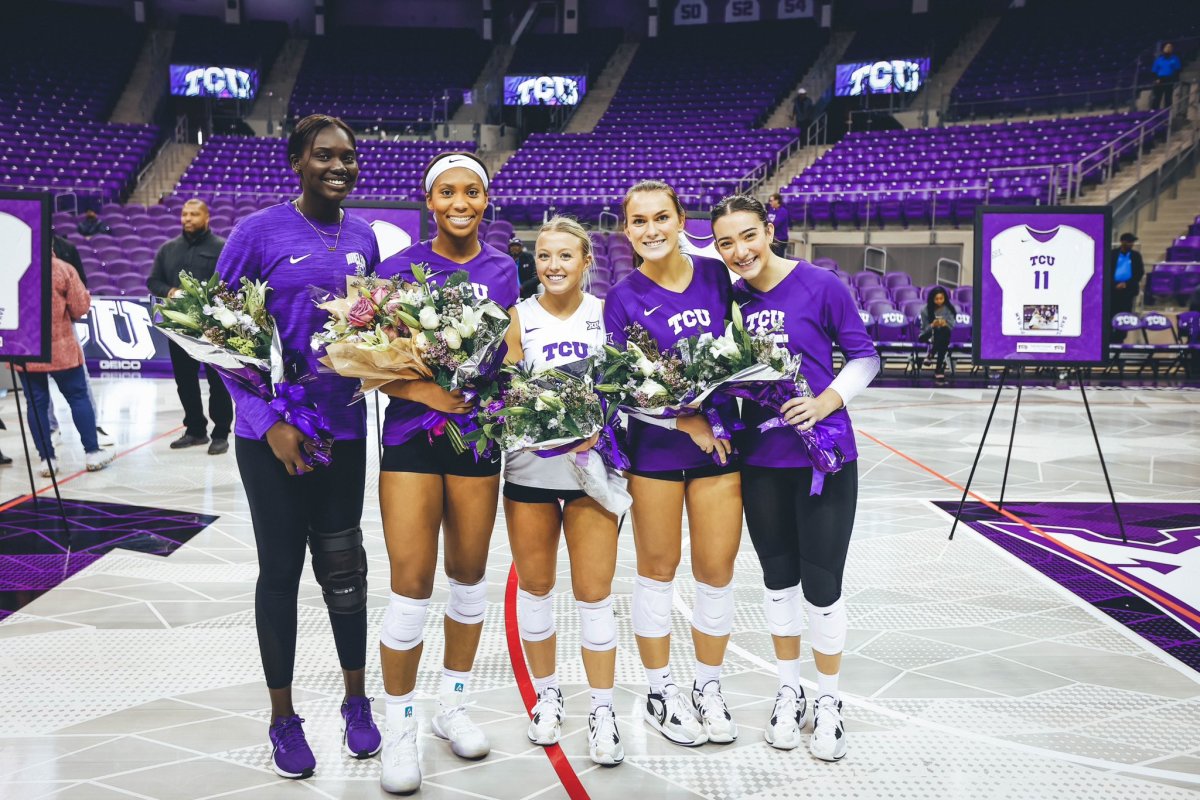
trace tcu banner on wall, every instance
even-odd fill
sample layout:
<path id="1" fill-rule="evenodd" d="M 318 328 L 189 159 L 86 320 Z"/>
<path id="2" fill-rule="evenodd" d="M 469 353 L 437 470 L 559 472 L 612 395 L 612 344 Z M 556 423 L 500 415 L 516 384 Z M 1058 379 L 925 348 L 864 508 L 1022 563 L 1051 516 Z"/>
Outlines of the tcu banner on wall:
<path id="1" fill-rule="evenodd" d="M 1063 366 L 1092 366 L 1107 363 L 1110 327 L 1108 315 L 1109 301 L 1108 261 L 1110 257 L 1111 210 L 1107 207 L 980 207 L 976 209 L 974 288 L 974 363 L 988 365 L 1056 364 Z"/>
<path id="2" fill-rule="evenodd" d="M 0 192 L 0 360 L 17 361 L 48 361 L 50 356 L 51 277 L 51 195 L 43 193 Z"/>
<path id="3" fill-rule="evenodd" d="M 815 0 L 678 0 L 674 9 L 673 19 L 676 26 L 716 23 L 754 22 L 764 19 L 787 19 L 810 18 L 815 17 Z"/>
<path id="4" fill-rule="evenodd" d="M 89 370 L 106 376 L 123 375 L 130 377 L 170 375 L 171 369 L 167 339 L 154 327 L 151 314 L 155 300 L 149 296 L 93 297 L 92 308 L 88 315 L 76 323 L 76 331 L 83 346 Z M 367 220 L 375 232 L 382 258 L 387 258 L 428 235 L 428 212 L 423 204 L 380 201 L 348 201 L 342 205 L 351 213 Z"/>

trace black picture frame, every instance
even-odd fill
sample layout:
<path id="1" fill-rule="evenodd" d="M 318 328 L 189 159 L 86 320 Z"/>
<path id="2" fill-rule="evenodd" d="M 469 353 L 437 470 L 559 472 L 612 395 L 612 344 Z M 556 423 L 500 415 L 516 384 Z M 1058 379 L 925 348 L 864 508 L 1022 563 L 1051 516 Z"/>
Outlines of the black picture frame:
<path id="1" fill-rule="evenodd" d="M 39 297 L 40 307 L 37 311 L 40 329 L 37 352 L 9 353 L 2 331 L 0 334 L 0 360 L 19 364 L 51 361 L 52 320 L 51 315 L 52 291 L 52 267 L 51 263 L 53 230 L 52 225 L 53 195 L 47 192 L 19 191 L 0 191 L 0 201 L 39 204 L 40 208 L 36 215 L 40 221 L 40 243 L 30 243 L 40 253 L 31 253 L 31 269 L 39 268 L 41 277 Z"/>

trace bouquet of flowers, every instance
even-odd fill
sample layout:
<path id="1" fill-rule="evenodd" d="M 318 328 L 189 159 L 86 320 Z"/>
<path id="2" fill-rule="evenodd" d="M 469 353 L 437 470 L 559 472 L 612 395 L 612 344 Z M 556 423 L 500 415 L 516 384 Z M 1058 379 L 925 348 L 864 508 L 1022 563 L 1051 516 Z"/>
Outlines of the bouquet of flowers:
<path id="1" fill-rule="evenodd" d="M 624 350 L 611 345 L 605 345 L 605 358 L 600 370 L 600 382 L 596 390 L 611 398 L 627 413 L 650 418 L 670 418 L 679 416 L 692 387 L 685 374 L 685 365 L 676 352 L 661 353 L 655 341 L 641 325 L 635 323 L 626 329 L 627 342 Z"/>
<path id="2" fill-rule="evenodd" d="M 215 368 L 265 401 L 286 422 L 300 429 L 311 442 L 312 449 L 303 449 L 305 461 L 311 467 L 329 464 L 332 436 L 327 421 L 306 401 L 304 385 L 314 377 L 308 374 L 290 381 L 284 377 L 295 366 L 286 362 L 274 320 L 266 310 L 265 299 L 269 288 L 265 282 L 242 279 L 239 290 L 231 289 L 215 275 L 202 283 L 185 271 L 180 273 L 180 294 L 166 299 L 154 309 L 162 317 L 155 327 L 198 361 Z"/>
<path id="3" fill-rule="evenodd" d="M 479 416 L 480 430 L 471 437 L 495 440 L 505 452 L 529 451 L 546 458 L 570 453 L 593 436 L 599 437 L 590 450 L 575 453 L 569 462 L 583 490 L 616 515 L 624 514 L 631 504 L 625 480 L 617 471 L 629 468 L 629 462 L 620 449 L 614 426 L 616 411 L 597 391 L 593 381 L 595 363 L 591 358 L 561 368 L 534 372 L 521 365 L 506 367 L 507 380 L 500 395 L 485 405 Z"/>

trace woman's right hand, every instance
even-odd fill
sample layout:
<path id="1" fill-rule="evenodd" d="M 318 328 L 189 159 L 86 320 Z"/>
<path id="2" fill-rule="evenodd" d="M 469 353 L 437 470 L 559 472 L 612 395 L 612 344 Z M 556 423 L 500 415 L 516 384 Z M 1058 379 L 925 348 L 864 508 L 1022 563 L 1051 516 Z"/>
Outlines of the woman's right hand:
<path id="1" fill-rule="evenodd" d="M 275 457 L 283 464 L 289 475 L 302 475 L 314 469 L 304 461 L 305 449 L 308 438 L 297 428 L 281 420 L 269 429 L 266 435 L 266 440 L 272 450 Z"/>
<path id="2" fill-rule="evenodd" d="M 696 445 L 707 454 L 717 453 L 721 466 L 726 464 L 733 445 L 729 440 L 716 437 L 708 420 L 702 415 L 680 416 L 677 421 L 677 429 L 688 434 Z"/>
<path id="3" fill-rule="evenodd" d="M 420 403 L 439 412 L 451 414 L 465 414 L 471 411 L 472 405 L 463 395 L 461 390 L 448 391 L 432 380 L 409 380 L 405 381 L 394 381 L 381 388 L 388 395 Z"/>

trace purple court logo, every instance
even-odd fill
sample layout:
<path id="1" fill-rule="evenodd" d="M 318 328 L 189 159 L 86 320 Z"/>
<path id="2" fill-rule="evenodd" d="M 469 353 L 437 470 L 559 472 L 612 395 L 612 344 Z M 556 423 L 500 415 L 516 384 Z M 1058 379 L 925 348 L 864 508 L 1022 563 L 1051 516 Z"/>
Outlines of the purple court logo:
<path id="1" fill-rule="evenodd" d="M 962 521 L 977 532 L 1192 669 L 1200 671 L 1200 503 L 1121 503 L 1120 508 L 1129 541 L 1123 541 L 1110 504 L 1083 502 L 1008 503 L 1006 510 L 1045 533 L 1045 537 L 981 504 L 971 502 L 964 507 Z M 934 504 L 952 515 L 958 503 L 940 500 Z"/>

